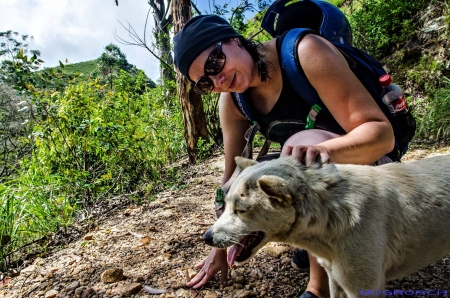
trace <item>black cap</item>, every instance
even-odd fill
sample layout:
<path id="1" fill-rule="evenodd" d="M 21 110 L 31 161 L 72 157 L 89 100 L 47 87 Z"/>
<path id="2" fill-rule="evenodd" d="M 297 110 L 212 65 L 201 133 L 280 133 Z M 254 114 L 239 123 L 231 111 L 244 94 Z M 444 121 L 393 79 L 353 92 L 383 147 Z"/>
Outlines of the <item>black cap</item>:
<path id="1" fill-rule="evenodd" d="M 188 75 L 188 70 L 192 63 L 203 51 L 216 42 L 235 37 L 240 37 L 241 35 L 236 32 L 224 18 L 214 15 L 199 15 L 189 20 L 184 26 L 174 37 L 174 61 L 176 66 L 183 75 L 190 79 Z"/>

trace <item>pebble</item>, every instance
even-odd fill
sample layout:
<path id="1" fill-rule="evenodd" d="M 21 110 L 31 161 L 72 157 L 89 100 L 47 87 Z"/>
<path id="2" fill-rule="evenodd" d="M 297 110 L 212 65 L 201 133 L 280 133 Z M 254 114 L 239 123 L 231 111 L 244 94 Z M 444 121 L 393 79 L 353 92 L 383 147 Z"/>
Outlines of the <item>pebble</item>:
<path id="1" fill-rule="evenodd" d="M 128 296 L 136 294 L 142 289 L 143 285 L 139 283 L 131 283 L 129 284 L 121 285 L 115 288 L 112 292 L 114 294 L 118 294 L 124 296 Z"/>
<path id="2" fill-rule="evenodd" d="M 123 269 L 117 268 L 112 268 L 114 269 L 109 269 L 103 272 L 101 276 L 101 282 L 106 283 L 112 283 L 120 281 L 123 279 Z"/>
<path id="3" fill-rule="evenodd" d="M 191 292 L 190 290 L 182 289 L 178 289 L 176 292 L 176 297 L 191 297 Z"/>
<path id="4" fill-rule="evenodd" d="M 270 246 L 264 247 L 264 249 L 263 251 L 267 254 L 275 258 L 277 258 L 281 257 L 281 255 L 288 252 L 289 250 L 289 248 L 285 246 L 278 245 L 276 246 Z"/>
<path id="5" fill-rule="evenodd" d="M 44 297 L 47 298 L 52 298 L 56 296 L 57 294 L 58 296 L 58 291 L 54 290 L 51 290 L 46 292 Z"/>
<path id="6" fill-rule="evenodd" d="M 94 296 L 92 295 L 97 293 L 96 292 L 93 288 L 88 288 L 84 290 L 81 296 L 81 298 L 88 298 Z"/>
<path id="7" fill-rule="evenodd" d="M 217 298 L 217 294 L 216 293 L 211 291 L 207 291 L 205 295 L 204 294 L 203 298 Z"/>

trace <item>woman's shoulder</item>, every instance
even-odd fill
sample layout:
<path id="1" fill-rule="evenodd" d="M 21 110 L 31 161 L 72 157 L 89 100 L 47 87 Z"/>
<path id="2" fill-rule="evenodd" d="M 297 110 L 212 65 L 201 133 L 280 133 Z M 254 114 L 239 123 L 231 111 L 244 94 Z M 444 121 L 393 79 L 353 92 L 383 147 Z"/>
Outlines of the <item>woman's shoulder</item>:
<path id="1" fill-rule="evenodd" d="M 306 34 L 301 40 L 298 44 L 297 49 L 299 55 L 313 55 L 319 57 L 322 55 L 340 55 L 339 51 L 331 42 L 320 36 L 315 34 Z"/>

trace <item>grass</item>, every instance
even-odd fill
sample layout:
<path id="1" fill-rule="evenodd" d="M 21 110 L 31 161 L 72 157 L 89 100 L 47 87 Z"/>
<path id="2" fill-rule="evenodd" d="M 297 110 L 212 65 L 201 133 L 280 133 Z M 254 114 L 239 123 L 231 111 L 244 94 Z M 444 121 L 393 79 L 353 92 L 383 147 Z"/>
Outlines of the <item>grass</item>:
<path id="1" fill-rule="evenodd" d="M 450 136 L 450 78 L 442 77 L 444 87 L 436 90 L 434 93 L 424 98 L 423 102 L 418 104 L 417 113 L 415 114 L 418 125 L 418 130 L 415 137 L 427 138 L 431 136 L 437 139 L 443 139 Z"/>
<path id="2" fill-rule="evenodd" d="M 77 72 L 87 75 L 88 75 L 92 72 L 97 68 L 97 61 L 96 59 L 94 60 L 86 61 L 72 64 L 70 63 L 66 65 L 64 69 L 66 73 L 73 74 Z M 60 69 L 59 65 L 58 67 L 54 67 L 57 69 Z"/>

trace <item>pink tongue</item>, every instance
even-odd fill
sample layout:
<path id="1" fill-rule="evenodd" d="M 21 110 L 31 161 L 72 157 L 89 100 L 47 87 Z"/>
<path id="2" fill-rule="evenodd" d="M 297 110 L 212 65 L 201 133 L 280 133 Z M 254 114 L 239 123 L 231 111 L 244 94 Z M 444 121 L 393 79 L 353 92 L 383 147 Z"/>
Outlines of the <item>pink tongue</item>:
<path id="1" fill-rule="evenodd" d="M 237 257 L 243 249 L 247 240 L 249 236 L 246 236 L 241 240 L 239 244 L 233 245 L 230 249 L 227 256 L 227 262 L 230 268 L 232 267 Z"/>

